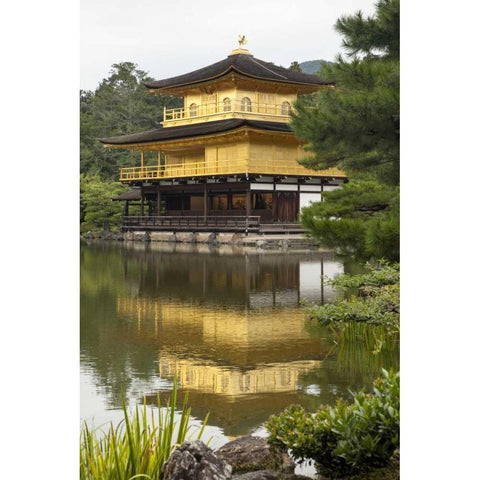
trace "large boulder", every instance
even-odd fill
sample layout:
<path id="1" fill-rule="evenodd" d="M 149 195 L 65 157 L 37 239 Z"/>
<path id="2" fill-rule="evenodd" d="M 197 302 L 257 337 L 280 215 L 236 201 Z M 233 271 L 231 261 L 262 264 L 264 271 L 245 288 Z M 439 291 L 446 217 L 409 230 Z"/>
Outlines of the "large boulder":
<path id="1" fill-rule="evenodd" d="M 189 442 L 187 441 L 175 450 L 163 466 L 160 477 L 163 480 L 226 480 L 231 478 L 232 471 L 232 467 L 225 461 L 216 457 L 212 450 L 200 441 Z"/>
<path id="2" fill-rule="evenodd" d="M 295 466 L 293 461 L 286 452 L 281 451 L 268 444 L 266 440 L 258 437 L 250 436 L 242 436 L 224 445 L 215 452 L 218 458 L 222 459 L 229 463 L 233 468 L 233 473 L 237 473 L 252 472 L 262 470 L 274 470 L 285 473 L 293 473 Z"/>

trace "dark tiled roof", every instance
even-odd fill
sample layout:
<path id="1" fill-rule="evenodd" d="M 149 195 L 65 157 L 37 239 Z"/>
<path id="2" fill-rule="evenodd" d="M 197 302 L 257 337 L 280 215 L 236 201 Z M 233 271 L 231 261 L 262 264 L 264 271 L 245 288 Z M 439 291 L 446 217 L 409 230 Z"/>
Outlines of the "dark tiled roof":
<path id="1" fill-rule="evenodd" d="M 140 188 L 136 188 L 125 192 L 117 196 L 112 198 L 112 200 L 116 201 L 135 200 L 140 200 L 141 198 L 141 192 Z"/>
<path id="2" fill-rule="evenodd" d="M 153 142 L 178 139 L 218 133 L 229 131 L 242 127 L 249 127 L 266 131 L 287 132 L 292 133 L 291 129 L 287 123 L 259 121 L 240 119 L 229 119 L 174 127 L 160 128 L 128 135 L 98 139 L 101 143 L 115 145 L 122 145 Z"/>
<path id="3" fill-rule="evenodd" d="M 244 54 L 229 55 L 226 59 L 189 73 L 167 79 L 150 82 L 144 82 L 145 86 L 152 89 L 158 89 L 176 87 L 189 85 L 221 77 L 233 71 L 252 77 L 270 81 L 291 83 L 309 85 L 332 85 L 335 83 L 323 80 L 316 75 L 307 74 L 291 70 L 257 59 L 250 55 Z"/>

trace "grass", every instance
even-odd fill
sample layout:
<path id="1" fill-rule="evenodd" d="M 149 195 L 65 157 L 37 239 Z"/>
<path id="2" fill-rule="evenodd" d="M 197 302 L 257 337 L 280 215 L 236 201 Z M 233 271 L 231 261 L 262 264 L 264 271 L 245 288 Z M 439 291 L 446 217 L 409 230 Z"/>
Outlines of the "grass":
<path id="1" fill-rule="evenodd" d="M 106 432 L 100 428 L 90 429 L 85 421 L 81 430 L 80 447 L 80 480 L 131 480 L 139 478 L 154 480 L 158 479 L 163 465 L 170 455 L 174 448 L 184 442 L 189 432 L 189 423 L 191 412 L 191 408 L 187 406 L 188 396 L 184 398 L 179 421 L 175 422 L 175 410 L 177 398 L 177 382 L 175 381 L 170 400 L 162 407 L 159 396 L 156 410 L 148 411 L 145 402 L 142 407 L 136 406 L 133 413 L 129 414 L 124 399 L 123 404 L 124 419 L 115 427 L 112 422 Z M 201 440 L 208 418 L 207 414 L 196 438 Z"/>

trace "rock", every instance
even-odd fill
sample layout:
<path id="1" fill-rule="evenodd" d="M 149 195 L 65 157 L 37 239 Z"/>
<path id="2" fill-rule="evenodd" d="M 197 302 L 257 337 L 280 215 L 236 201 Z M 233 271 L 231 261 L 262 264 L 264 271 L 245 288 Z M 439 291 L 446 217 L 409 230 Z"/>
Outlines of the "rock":
<path id="1" fill-rule="evenodd" d="M 262 470 L 260 471 L 250 472 L 238 475 L 234 475 L 231 480 L 304 480 L 311 480 L 310 478 L 302 475 L 288 474 L 272 470 Z"/>
<path id="2" fill-rule="evenodd" d="M 243 480 L 276 480 L 279 478 L 280 472 L 276 472 L 273 470 L 262 470 L 256 471 L 233 476 L 232 479 Z"/>
<path id="3" fill-rule="evenodd" d="M 153 242 L 176 242 L 176 237 L 174 232 L 151 232 L 150 235 L 150 240 Z"/>
<path id="4" fill-rule="evenodd" d="M 271 469 L 286 473 L 294 473 L 295 464 L 288 454 L 277 449 L 268 444 L 266 440 L 258 437 L 248 436 L 242 436 L 224 445 L 216 451 L 217 457 L 227 461 L 233 468 L 233 473 L 254 472 L 254 471 Z"/>
<path id="5" fill-rule="evenodd" d="M 128 232 L 125 232 L 125 236 L 124 237 L 125 241 L 133 241 L 134 239 L 134 232 L 130 231 L 126 231 Z"/>
<path id="6" fill-rule="evenodd" d="M 188 243 L 196 243 L 196 234 L 192 232 L 177 232 L 176 234 L 176 238 L 177 242 Z"/>
<path id="7" fill-rule="evenodd" d="M 207 243 L 211 244 L 216 242 L 216 234 L 212 232 L 199 232 L 197 233 L 197 237 L 196 239 L 197 243 Z"/>
<path id="8" fill-rule="evenodd" d="M 217 457 L 210 448 L 200 441 L 189 442 L 185 442 L 173 452 L 162 468 L 160 478 L 163 480 L 226 480 L 231 478 L 232 467 L 225 461 Z"/>
<path id="9" fill-rule="evenodd" d="M 221 244 L 230 244 L 237 243 L 241 240 L 242 236 L 238 234 L 226 233 L 218 233 L 217 236 L 217 242 Z"/>

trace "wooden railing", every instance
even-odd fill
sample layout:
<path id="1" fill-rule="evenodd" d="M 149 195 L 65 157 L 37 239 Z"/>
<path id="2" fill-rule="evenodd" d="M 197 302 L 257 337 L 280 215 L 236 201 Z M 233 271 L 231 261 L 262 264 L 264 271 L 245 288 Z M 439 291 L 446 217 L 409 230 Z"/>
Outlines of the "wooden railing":
<path id="1" fill-rule="evenodd" d="M 191 177 L 202 176 L 243 174 L 290 175 L 324 176 L 341 177 L 345 177 L 345 173 L 335 168 L 318 171 L 311 170 L 300 165 L 294 160 L 278 160 L 264 159 L 260 160 L 246 159 L 231 159 L 229 160 L 218 160 L 160 165 L 161 166 L 130 167 L 120 169 L 120 181 L 124 181 Z"/>
<path id="2" fill-rule="evenodd" d="M 122 230 L 135 230 L 137 229 L 148 230 L 197 231 L 201 230 L 218 231 L 239 231 L 246 232 L 259 230 L 260 222 L 260 216 L 160 216 L 127 216 L 123 217 L 122 226 Z"/>
<path id="3" fill-rule="evenodd" d="M 219 114 L 226 114 L 234 112 L 239 113 L 265 115 L 273 115 L 277 117 L 277 121 L 288 121 L 292 106 L 284 104 L 274 104 L 251 102 L 248 104 L 237 99 L 231 99 L 229 103 L 221 101 L 217 103 L 201 104 L 196 104 L 182 108 L 168 109 L 164 108 L 164 122 L 185 119 L 189 119 Z"/>

